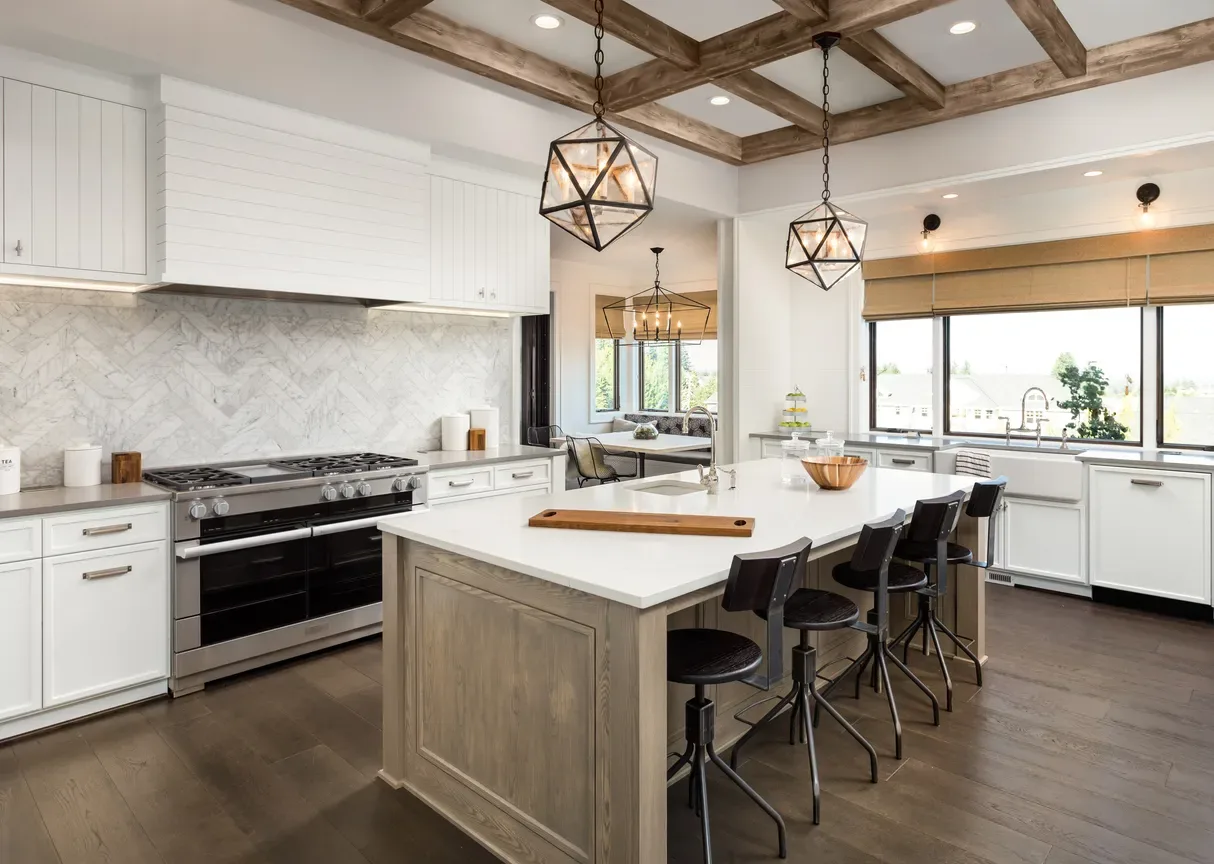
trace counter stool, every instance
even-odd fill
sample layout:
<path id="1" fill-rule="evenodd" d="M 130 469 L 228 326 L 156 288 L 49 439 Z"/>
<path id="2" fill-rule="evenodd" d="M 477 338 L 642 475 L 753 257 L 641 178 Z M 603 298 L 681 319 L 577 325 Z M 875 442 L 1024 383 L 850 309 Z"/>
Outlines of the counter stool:
<path id="1" fill-rule="evenodd" d="M 740 681 L 765 689 L 781 677 L 783 606 L 794 581 L 804 572 L 811 543 L 807 538 L 778 550 L 734 556 L 721 605 L 728 612 L 763 612 L 768 622 L 768 674 L 756 674 L 763 660 L 763 649 L 747 637 L 724 630 L 697 628 L 673 630 L 667 634 L 667 679 L 671 682 L 695 686 L 695 696 L 686 703 L 686 750 L 668 770 L 668 780 L 690 762 L 689 792 L 701 823 L 705 864 L 712 862 L 707 791 L 706 765 L 709 760 L 776 822 L 780 857 L 787 858 L 786 828 L 782 817 L 762 798 L 718 755 L 714 745 L 715 703 L 705 696 L 707 686 Z"/>
<path id="2" fill-rule="evenodd" d="M 855 695 L 859 698 L 862 676 L 869 663 L 873 664 L 872 678 L 874 689 L 884 688 L 895 729 L 896 759 L 902 759 L 902 731 L 888 669 L 887 660 L 899 668 L 932 702 L 934 726 L 940 724 L 939 703 L 932 691 L 890 650 L 888 639 L 889 594 L 915 591 L 927 584 L 923 571 L 892 561 L 895 546 L 900 536 L 906 516 L 905 511 L 899 510 L 889 520 L 865 526 L 850 561 L 842 563 L 833 568 L 832 576 L 836 582 L 849 588 L 874 594 L 874 608 L 868 613 L 866 623 L 855 623 L 850 626 L 867 634 L 868 644 L 864 652 L 824 689 L 827 697 L 837 684 L 854 670 L 856 674 Z"/>
<path id="3" fill-rule="evenodd" d="M 936 653 L 946 685 L 946 708 L 952 712 L 952 680 L 939 643 L 939 632 L 943 632 L 975 665 L 977 686 L 982 687 L 982 668 L 980 660 L 960 638 L 937 617 L 937 606 L 940 598 L 946 596 L 948 568 L 939 566 L 938 562 L 943 559 L 947 564 L 966 564 L 985 569 L 991 566 L 994 555 L 996 521 L 993 517 L 999 506 L 1008 481 L 1002 477 L 975 483 L 965 508 L 966 515 L 972 518 L 986 518 L 988 522 L 987 561 L 974 562 L 971 549 L 946 540 L 955 529 L 960 516 L 959 508 L 950 528 L 945 508 L 955 498 L 964 493 L 918 502 L 905 538 L 895 547 L 895 557 L 921 564 L 929 579 L 929 584 L 918 590 L 918 616 L 892 644 L 902 644 L 904 663 L 908 658 L 910 645 L 919 629 L 923 631 L 922 652 L 926 656 L 929 650 L 929 638 Z M 934 567 L 936 578 L 930 581 Z"/>
<path id="4" fill-rule="evenodd" d="M 734 746 L 730 758 L 731 767 L 736 769 L 740 750 L 753 736 L 785 710 L 791 709 L 789 744 L 795 746 L 799 722 L 801 740 L 808 745 L 814 824 L 820 824 L 820 788 L 810 705 L 814 706 L 813 717 L 819 707 L 824 709 L 869 753 L 872 783 L 878 782 L 878 761 L 875 749 L 823 696 L 815 692 L 816 668 L 816 651 L 809 641 L 810 632 L 844 629 L 851 627 L 860 615 L 855 603 L 841 595 L 822 590 L 803 588 L 794 592 L 785 603 L 783 623 L 785 627 L 800 631 L 800 642 L 793 650 L 792 689 L 756 723 L 743 736 Z M 756 613 L 767 621 L 768 615 L 764 609 Z"/>

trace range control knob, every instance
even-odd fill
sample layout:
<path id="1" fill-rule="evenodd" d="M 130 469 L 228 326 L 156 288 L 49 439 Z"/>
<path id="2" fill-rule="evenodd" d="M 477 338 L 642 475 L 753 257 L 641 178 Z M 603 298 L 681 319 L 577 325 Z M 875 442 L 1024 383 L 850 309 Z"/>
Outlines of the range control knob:
<path id="1" fill-rule="evenodd" d="M 401 492 L 405 491 L 409 488 L 408 484 L 409 482 L 407 478 L 403 477 L 399 477 L 394 480 L 392 488 L 394 492 Z"/>
<path id="2" fill-rule="evenodd" d="M 349 499 L 353 497 L 355 493 L 354 487 L 348 483 L 343 483 L 340 488 L 340 494 L 342 498 Z"/>
<path id="3" fill-rule="evenodd" d="M 230 508 L 229 503 L 222 499 L 216 499 L 212 505 L 212 510 L 215 516 L 220 517 L 226 516 L 228 513 Z"/>
<path id="4" fill-rule="evenodd" d="M 367 482 L 364 481 L 359 483 L 356 488 L 357 494 L 364 497 L 371 495 L 372 489 L 371 485 Z"/>
<path id="5" fill-rule="evenodd" d="M 189 517 L 194 520 L 200 520 L 206 516 L 208 511 L 206 504 L 200 501 L 196 501 L 190 505 L 188 512 Z"/>
<path id="6" fill-rule="evenodd" d="M 330 485 L 325 485 L 321 491 L 322 500 L 328 502 L 334 501 L 337 497 L 337 489 Z"/>

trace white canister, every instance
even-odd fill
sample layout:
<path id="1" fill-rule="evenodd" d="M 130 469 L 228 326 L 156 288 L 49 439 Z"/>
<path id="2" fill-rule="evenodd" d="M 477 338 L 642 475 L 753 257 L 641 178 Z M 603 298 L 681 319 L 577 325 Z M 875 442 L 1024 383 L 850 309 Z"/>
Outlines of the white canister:
<path id="1" fill-rule="evenodd" d="M 468 451 L 468 433 L 471 426 L 471 420 L 469 414 L 452 414 L 441 417 L 442 447 L 443 451 Z"/>
<path id="2" fill-rule="evenodd" d="M 74 442 L 64 449 L 64 487 L 83 487 L 100 485 L 101 475 L 102 447 L 88 442 Z"/>
<path id="3" fill-rule="evenodd" d="M 484 429 L 486 433 L 485 448 L 490 450 L 499 448 L 500 412 L 497 407 L 484 407 L 471 409 L 471 428 Z"/>
<path id="4" fill-rule="evenodd" d="M 0 443 L 0 495 L 14 494 L 20 492 L 21 462 L 21 452 L 19 448 Z"/>

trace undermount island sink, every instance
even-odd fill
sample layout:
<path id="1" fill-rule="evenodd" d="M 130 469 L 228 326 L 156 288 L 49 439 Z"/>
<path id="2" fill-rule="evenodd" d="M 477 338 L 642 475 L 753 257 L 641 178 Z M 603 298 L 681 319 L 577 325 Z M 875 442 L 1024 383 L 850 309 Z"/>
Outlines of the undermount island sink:
<path id="1" fill-rule="evenodd" d="M 981 450 L 990 456 L 991 477 L 1004 476 L 1008 478 L 1007 495 L 1066 501 L 1080 501 L 1083 493 L 1083 465 L 1075 459 L 1075 453 L 1000 450 L 996 449 L 964 448 Z M 955 459 L 956 450 L 941 452 L 940 456 L 947 454 Z M 939 467 L 935 470 L 952 470 Z"/>
<path id="2" fill-rule="evenodd" d="M 673 480 L 662 480 L 635 487 L 634 491 L 667 496 L 678 496 L 699 493 L 706 493 L 706 487 L 698 483 Z"/>

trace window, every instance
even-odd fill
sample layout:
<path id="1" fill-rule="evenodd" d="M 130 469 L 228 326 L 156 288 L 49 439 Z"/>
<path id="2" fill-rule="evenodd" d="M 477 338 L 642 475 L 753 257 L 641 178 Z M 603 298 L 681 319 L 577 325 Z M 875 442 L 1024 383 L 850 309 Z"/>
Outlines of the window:
<path id="1" fill-rule="evenodd" d="M 713 412 L 717 413 L 718 395 L 718 368 L 717 339 L 705 339 L 699 344 L 678 345 L 679 361 L 679 395 L 677 411 L 684 412 L 696 405 L 703 405 Z"/>
<path id="2" fill-rule="evenodd" d="M 931 318 L 874 322 L 870 323 L 870 366 L 874 373 L 870 377 L 870 426 L 879 430 L 910 430 L 931 431 L 933 424 L 933 387 L 932 380 L 933 324 Z"/>
<path id="3" fill-rule="evenodd" d="M 1188 305 L 1181 307 L 1162 307 L 1159 328 L 1159 414 L 1158 431 L 1160 444 L 1197 447 L 1214 447 L 1214 365 L 1210 361 L 1210 343 L 1214 325 L 1214 305 Z"/>
<path id="4" fill-rule="evenodd" d="M 1059 437 L 1068 425 L 1070 437 L 1141 442 L 1142 311 L 1137 308 L 1120 308 L 977 314 L 946 318 L 945 354 L 949 370 L 946 389 L 948 433 L 1003 435 L 1008 417 L 1012 426 L 1034 427 L 1040 419 L 1043 436 Z M 1037 393 L 1025 394 L 1036 387 L 1045 392 L 1049 404 Z"/>
<path id="5" fill-rule="evenodd" d="M 593 410 L 599 412 L 618 411 L 620 407 L 619 384 L 620 347 L 618 341 L 609 339 L 596 338 L 594 367 L 595 381 Z"/>
<path id="6" fill-rule="evenodd" d="M 645 411 L 658 411 L 665 412 L 673 410 L 670 396 L 673 389 L 671 356 L 672 348 L 668 346 L 656 346 L 646 345 L 641 348 L 640 379 L 640 410 Z"/>

